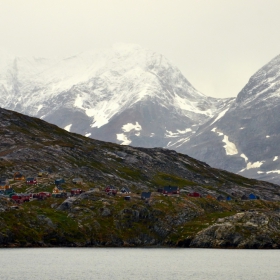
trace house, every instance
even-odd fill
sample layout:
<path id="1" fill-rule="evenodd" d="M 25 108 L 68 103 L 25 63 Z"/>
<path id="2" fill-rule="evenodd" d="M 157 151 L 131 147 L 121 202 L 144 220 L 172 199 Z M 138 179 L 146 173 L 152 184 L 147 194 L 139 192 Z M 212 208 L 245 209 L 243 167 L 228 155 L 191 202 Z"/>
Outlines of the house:
<path id="1" fill-rule="evenodd" d="M 48 176 L 49 172 L 44 170 L 42 170 L 38 172 L 38 177 L 43 177 Z"/>
<path id="2" fill-rule="evenodd" d="M 130 200 L 132 198 L 130 196 L 126 196 L 125 195 L 124 200 Z"/>
<path id="3" fill-rule="evenodd" d="M 39 195 L 43 195 L 47 197 L 51 197 L 51 193 L 47 192 L 40 192 Z"/>
<path id="4" fill-rule="evenodd" d="M 65 181 L 63 178 L 58 178 L 57 180 L 56 178 L 54 184 L 57 185 L 57 186 L 62 184 L 66 182 Z"/>
<path id="5" fill-rule="evenodd" d="M 6 195 L 10 197 L 11 197 L 11 195 L 15 194 L 14 190 L 11 188 L 9 188 L 4 191 L 4 195 Z"/>
<path id="6" fill-rule="evenodd" d="M 126 194 L 131 193 L 130 189 L 127 187 L 122 187 L 120 191 L 121 193 Z"/>
<path id="7" fill-rule="evenodd" d="M 145 200 L 149 200 L 151 196 L 151 192 L 142 192 L 141 195 L 141 199 Z"/>
<path id="8" fill-rule="evenodd" d="M 41 193 L 32 193 L 31 196 L 33 198 L 35 198 L 39 200 L 43 200 L 47 198 L 47 194 L 43 192 L 39 192 Z"/>
<path id="9" fill-rule="evenodd" d="M 218 201 L 223 201 L 227 199 L 223 196 L 221 195 L 220 194 L 217 198 Z"/>
<path id="10" fill-rule="evenodd" d="M 54 188 L 52 193 L 54 194 L 58 194 L 65 193 L 65 191 L 60 185 L 56 185 Z"/>
<path id="11" fill-rule="evenodd" d="M 241 200 L 248 200 L 249 199 L 248 196 L 244 195 L 241 197 Z"/>
<path id="12" fill-rule="evenodd" d="M 159 188 L 158 187 L 157 192 L 162 193 L 163 193 L 163 188 Z"/>
<path id="13" fill-rule="evenodd" d="M 20 204 L 21 203 L 28 202 L 30 198 L 30 195 L 28 194 L 14 194 L 11 196 L 11 200 L 15 202 Z"/>
<path id="14" fill-rule="evenodd" d="M 67 197 L 67 193 L 65 192 L 61 192 L 63 193 L 52 193 L 52 197 L 57 198 L 66 198 Z"/>
<path id="15" fill-rule="evenodd" d="M 178 194 L 180 193 L 180 191 L 179 187 L 175 186 L 166 186 L 163 188 L 163 192 L 161 192 L 165 195 Z"/>
<path id="16" fill-rule="evenodd" d="M 30 177 L 26 179 L 26 184 L 31 185 L 37 185 L 37 179 L 33 177 Z"/>
<path id="17" fill-rule="evenodd" d="M 74 178 L 73 180 L 72 178 L 72 183 L 75 184 L 82 184 L 83 183 L 83 179 L 81 178 Z"/>
<path id="18" fill-rule="evenodd" d="M 0 190 L 5 190 L 10 188 L 9 180 L 0 180 Z"/>
<path id="19" fill-rule="evenodd" d="M 248 197 L 250 200 L 254 200 L 258 198 L 257 197 L 256 195 L 251 193 L 251 195 L 250 193 Z"/>
<path id="20" fill-rule="evenodd" d="M 232 200 L 233 199 L 229 196 L 227 196 L 226 199 L 228 201 Z"/>
<path id="21" fill-rule="evenodd" d="M 208 199 L 214 199 L 214 197 L 209 194 L 205 197 Z"/>
<path id="22" fill-rule="evenodd" d="M 0 180 L 0 182 L 5 183 L 8 185 L 9 185 L 9 179 L 6 177 L 1 177 Z"/>
<path id="23" fill-rule="evenodd" d="M 107 186 L 104 191 L 109 195 L 116 195 L 118 191 L 118 189 L 114 186 Z"/>
<path id="24" fill-rule="evenodd" d="M 80 194 L 84 192 L 82 189 L 78 188 L 75 188 L 71 189 L 71 196 L 75 196 Z"/>
<path id="25" fill-rule="evenodd" d="M 15 173 L 14 174 L 14 180 L 25 180 L 25 176 L 20 173 L 21 172 L 17 172 Z"/>
<path id="26" fill-rule="evenodd" d="M 188 196 L 193 197 L 201 197 L 201 195 L 197 192 L 191 192 L 193 193 L 189 193 Z"/>

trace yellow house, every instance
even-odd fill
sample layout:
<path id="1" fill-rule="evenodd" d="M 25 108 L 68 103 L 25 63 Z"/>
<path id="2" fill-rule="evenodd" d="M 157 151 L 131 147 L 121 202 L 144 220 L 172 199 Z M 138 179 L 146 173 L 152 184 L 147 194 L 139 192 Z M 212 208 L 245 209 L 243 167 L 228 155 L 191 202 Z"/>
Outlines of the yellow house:
<path id="1" fill-rule="evenodd" d="M 57 194 L 64 193 L 65 191 L 62 187 L 58 185 L 59 186 L 55 186 L 52 193 Z"/>

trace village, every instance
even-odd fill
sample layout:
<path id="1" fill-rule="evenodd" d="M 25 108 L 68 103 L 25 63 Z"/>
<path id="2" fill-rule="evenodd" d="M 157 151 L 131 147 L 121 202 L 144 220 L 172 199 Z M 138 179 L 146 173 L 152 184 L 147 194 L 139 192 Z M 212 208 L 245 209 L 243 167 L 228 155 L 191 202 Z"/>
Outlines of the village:
<path id="1" fill-rule="evenodd" d="M 180 194 L 192 198 L 203 198 L 220 201 L 253 200 L 259 199 L 261 198 L 253 193 L 247 194 L 249 195 L 244 194 L 238 197 L 235 193 L 215 196 L 209 194 L 205 195 L 202 194 L 197 191 L 187 192 L 183 191 L 182 194 L 179 187 L 175 186 L 165 186 L 158 188 L 156 186 L 154 191 L 133 192 L 126 186 L 118 188 L 116 186 L 110 185 L 102 187 L 98 186 L 91 188 L 82 178 L 78 177 L 71 179 L 58 178 L 53 174 L 51 174 L 47 171 L 42 170 L 38 172 L 37 176 L 26 176 L 20 172 L 15 172 L 13 178 L 9 178 L 6 176 L 0 176 L 0 197 L 9 200 L 17 205 L 34 200 L 44 200 L 51 197 L 56 198 L 67 198 L 80 195 L 81 194 L 88 191 L 95 191 L 102 192 L 109 196 L 114 196 L 118 195 L 123 197 L 124 200 L 130 200 L 133 198 L 141 199 L 147 203 L 148 203 L 151 198 L 156 195 L 171 196 L 180 196 Z"/>

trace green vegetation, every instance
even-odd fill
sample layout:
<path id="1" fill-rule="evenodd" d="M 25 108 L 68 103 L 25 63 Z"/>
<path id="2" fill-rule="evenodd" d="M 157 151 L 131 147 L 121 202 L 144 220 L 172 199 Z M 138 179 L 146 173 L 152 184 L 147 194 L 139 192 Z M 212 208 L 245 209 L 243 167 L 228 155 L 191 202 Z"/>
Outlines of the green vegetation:
<path id="1" fill-rule="evenodd" d="M 171 174 L 167 174 L 159 172 L 159 173 L 154 176 L 151 182 L 157 186 L 164 186 L 169 185 L 181 187 L 188 186 L 192 186 L 197 185 L 196 183 L 180 177 Z"/>

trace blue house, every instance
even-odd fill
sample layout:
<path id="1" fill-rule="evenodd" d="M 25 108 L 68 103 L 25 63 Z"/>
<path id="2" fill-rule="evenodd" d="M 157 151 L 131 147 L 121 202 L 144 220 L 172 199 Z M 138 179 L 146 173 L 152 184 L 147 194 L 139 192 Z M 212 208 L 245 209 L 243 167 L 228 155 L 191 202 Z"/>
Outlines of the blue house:
<path id="1" fill-rule="evenodd" d="M 57 186 L 62 184 L 66 182 L 65 181 L 63 178 L 58 178 L 60 179 L 55 179 L 55 183 L 54 181 L 55 185 L 57 185 Z"/>
<path id="2" fill-rule="evenodd" d="M 251 193 L 249 196 L 249 198 L 250 200 L 257 199 L 257 196 Z"/>
<path id="3" fill-rule="evenodd" d="M 145 200 L 149 200 L 151 196 L 151 192 L 142 192 L 141 197 L 141 199 Z"/>
<path id="4" fill-rule="evenodd" d="M 226 199 L 228 201 L 232 200 L 233 199 L 229 196 L 227 196 Z"/>

